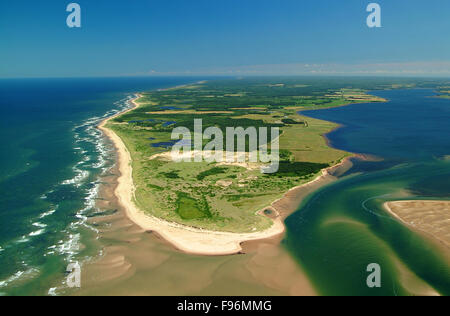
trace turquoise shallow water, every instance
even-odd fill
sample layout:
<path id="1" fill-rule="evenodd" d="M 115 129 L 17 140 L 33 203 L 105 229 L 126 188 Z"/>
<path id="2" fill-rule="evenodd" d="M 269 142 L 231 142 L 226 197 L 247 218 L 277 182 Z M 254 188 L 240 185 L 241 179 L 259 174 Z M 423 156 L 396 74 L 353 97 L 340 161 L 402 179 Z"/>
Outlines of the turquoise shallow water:
<path id="1" fill-rule="evenodd" d="M 410 90 L 378 91 L 372 94 L 389 99 L 389 103 L 377 104 L 361 104 L 332 109 L 301 112 L 305 115 L 342 124 L 341 128 L 327 135 L 334 147 L 357 153 L 371 154 L 383 158 L 381 162 L 370 162 L 353 159 L 354 167 L 337 181 L 312 194 L 294 214 L 287 219 L 287 234 L 284 244 L 303 267 L 320 293 L 328 295 L 416 295 L 418 279 L 442 295 L 450 295 L 450 267 L 449 256 L 431 240 L 407 228 L 387 214 L 381 205 L 386 201 L 402 199 L 450 199 L 450 161 L 445 156 L 450 155 L 450 100 L 432 98 L 433 90 Z M 366 268 L 369 263 L 378 263 L 382 270 L 382 288 L 369 289 L 366 284 L 367 273 Z M 412 285 L 405 282 L 405 271 L 412 275 L 416 282 Z"/>
<path id="2" fill-rule="evenodd" d="M 0 295 L 40 295 L 64 293 L 63 279 L 66 266 L 70 261 L 82 261 L 100 252 L 95 242 L 96 230 L 85 223 L 86 217 L 95 212 L 95 198 L 99 185 L 98 176 L 106 171 L 114 164 L 114 154 L 110 146 L 95 127 L 104 118 L 128 107 L 128 102 L 135 92 L 164 88 L 194 82 L 195 78 L 113 78 L 107 79 L 64 79 L 0 80 L 0 137 L 2 148 L 0 159 L 0 232 Z"/>

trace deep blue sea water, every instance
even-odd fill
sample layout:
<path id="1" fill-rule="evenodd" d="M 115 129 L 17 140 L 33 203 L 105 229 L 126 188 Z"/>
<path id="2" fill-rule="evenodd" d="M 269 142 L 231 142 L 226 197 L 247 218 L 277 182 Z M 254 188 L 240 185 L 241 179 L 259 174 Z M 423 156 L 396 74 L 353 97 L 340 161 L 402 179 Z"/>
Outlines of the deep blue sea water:
<path id="1" fill-rule="evenodd" d="M 354 167 L 337 181 L 322 188 L 308 197 L 297 211 L 286 220 L 287 234 L 284 244 L 303 267 L 320 294 L 329 295 L 412 295 L 423 294 L 423 283 L 441 295 L 450 295 L 450 259 L 448 254 L 432 240 L 406 227 L 387 213 L 382 206 L 385 201 L 425 199 L 450 199 L 450 100 L 435 98 L 435 91 L 424 89 L 375 91 L 375 95 L 389 99 L 388 103 L 356 104 L 339 108 L 301 112 L 311 117 L 339 123 L 343 126 L 327 135 L 333 147 L 356 153 L 370 154 L 383 159 L 382 161 L 366 161 L 354 160 Z M 367 273 L 366 268 L 371 262 L 381 265 L 382 288 L 369 288 L 366 283 Z"/>
<path id="2" fill-rule="evenodd" d="M 129 107 L 129 101 L 136 92 L 165 88 L 197 81 L 197 78 L 106 78 L 102 79 L 26 79 L 0 80 L 0 139 L 2 148 L 0 158 L 0 295 L 58 294 L 64 291 L 63 281 L 65 268 L 69 262 L 81 260 L 97 255 L 99 250 L 88 241 L 95 239 L 95 229 L 85 224 L 86 216 L 94 211 L 94 203 L 99 184 L 97 178 L 114 164 L 113 151 L 96 127 L 102 119 Z"/>

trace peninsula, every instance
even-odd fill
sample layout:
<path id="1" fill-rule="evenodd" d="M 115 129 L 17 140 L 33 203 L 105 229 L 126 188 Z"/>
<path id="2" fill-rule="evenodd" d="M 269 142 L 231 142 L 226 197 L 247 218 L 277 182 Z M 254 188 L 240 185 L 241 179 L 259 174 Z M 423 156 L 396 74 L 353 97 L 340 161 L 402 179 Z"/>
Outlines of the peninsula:
<path id="1" fill-rule="evenodd" d="M 180 250 L 190 253 L 209 255 L 222 255 L 240 252 L 242 242 L 273 237 L 284 233 L 283 217 L 276 205 L 280 205 L 284 195 L 291 190 L 322 180 L 328 174 L 327 170 L 340 163 L 352 154 L 328 146 L 323 136 L 339 126 L 333 123 L 305 117 L 298 113 L 300 110 L 334 107 L 355 103 L 382 102 L 386 100 L 367 94 L 364 89 L 338 88 L 332 89 L 320 86 L 313 86 L 286 79 L 282 82 L 268 82 L 256 80 L 230 80 L 206 82 L 140 94 L 133 102 L 133 108 L 103 122 L 100 127 L 114 143 L 119 153 L 120 179 L 115 192 L 121 204 L 125 207 L 128 217 L 145 230 L 156 232 Z M 170 133 L 177 126 L 191 127 L 195 119 L 202 119 L 204 128 L 213 126 L 225 129 L 229 126 L 279 127 L 280 163 L 278 172 L 271 174 L 262 174 L 258 163 L 232 163 L 186 162 L 176 163 L 168 159 L 168 153 L 174 144 Z"/>

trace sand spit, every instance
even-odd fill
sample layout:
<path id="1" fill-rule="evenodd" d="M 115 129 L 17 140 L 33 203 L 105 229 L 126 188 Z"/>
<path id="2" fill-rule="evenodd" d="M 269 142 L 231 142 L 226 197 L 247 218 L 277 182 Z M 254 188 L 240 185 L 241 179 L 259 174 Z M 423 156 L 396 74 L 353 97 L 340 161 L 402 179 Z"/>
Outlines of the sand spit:
<path id="1" fill-rule="evenodd" d="M 238 253 L 242 250 L 241 243 L 247 241 L 264 239 L 276 236 L 282 234 L 285 229 L 281 219 L 275 218 L 271 227 L 265 231 L 250 233 L 234 233 L 204 230 L 169 222 L 144 213 L 134 204 L 134 186 L 132 177 L 131 156 L 122 140 L 112 131 L 104 126 L 111 118 L 100 123 L 99 127 L 113 142 L 118 152 L 119 167 L 120 175 L 115 193 L 121 205 L 125 208 L 127 216 L 140 227 L 147 231 L 154 231 L 178 249 L 187 253 L 206 255 L 225 255 Z M 137 107 L 136 99 L 132 100 Z"/>
<path id="2" fill-rule="evenodd" d="M 106 127 L 107 122 L 115 117 L 111 117 L 102 122 L 99 127 L 114 144 L 118 153 L 118 162 L 120 175 L 118 179 L 118 183 L 115 194 L 121 204 L 124 208 L 128 217 L 141 228 L 147 231 L 153 231 L 163 238 L 178 249 L 186 253 L 204 255 L 226 255 L 238 253 L 242 251 L 242 243 L 251 241 L 267 239 L 282 235 L 285 230 L 283 220 L 286 209 L 294 210 L 292 204 L 296 202 L 292 200 L 292 194 L 297 195 L 299 190 L 306 188 L 311 188 L 311 190 L 305 189 L 308 193 L 318 186 L 331 180 L 330 171 L 338 167 L 336 166 L 323 170 L 321 175 L 309 183 L 294 188 L 287 193 L 285 197 L 272 203 L 272 208 L 275 212 L 276 216 L 271 216 L 273 223 L 269 229 L 263 231 L 248 233 L 235 233 L 205 230 L 170 222 L 160 219 L 145 213 L 138 208 L 134 202 L 134 186 L 132 176 L 131 157 L 129 152 L 120 137 L 111 130 Z M 140 95 L 132 101 L 135 106 L 138 106 L 136 100 L 140 98 Z M 346 163 L 342 162 L 339 166 Z M 259 213 L 262 215 L 262 209 Z"/>

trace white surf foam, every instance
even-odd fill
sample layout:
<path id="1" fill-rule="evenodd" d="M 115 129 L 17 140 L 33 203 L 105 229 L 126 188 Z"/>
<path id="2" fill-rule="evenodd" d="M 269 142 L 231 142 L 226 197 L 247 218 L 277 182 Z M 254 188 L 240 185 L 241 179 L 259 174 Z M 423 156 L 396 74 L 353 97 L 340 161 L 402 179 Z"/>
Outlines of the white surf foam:
<path id="1" fill-rule="evenodd" d="M 30 241 L 31 240 L 27 237 L 29 236 L 23 236 L 18 240 L 15 242 L 20 244 L 22 243 L 26 243 Z"/>
<path id="2" fill-rule="evenodd" d="M 25 271 L 18 271 L 6 279 L 2 281 L 0 281 L 0 288 L 3 288 L 7 286 L 12 285 L 16 282 L 21 281 L 28 278 L 33 278 L 37 276 L 40 272 L 37 268 L 31 268 Z"/>
<path id="3" fill-rule="evenodd" d="M 90 174 L 89 171 L 85 170 L 77 169 L 79 168 L 74 168 L 74 171 L 77 173 L 75 177 L 71 179 L 66 180 L 62 182 L 62 185 L 76 185 L 74 186 L 79 187 L 81 186 L 83 181 L 88 178 L 89 174 Z"/>
<path id="4" fill-rule="evenodd" d="M 79 231 L 79 226 L 83 225 L 97 232 L 95 228 L 87 224 L 87 218 L 86 213 L 95 210 L 95 199 L 97 198 L 100 184 L 98 179 L 93 182 L 85 190 L 83 185 L 92 181 L 92 176 L 93 170 L 101 171 L 100 174 L 111 168 L 109 162 L 111 161 L 110 156 L 113 151 L 111 144 L 105 140 L 102 132 L 97 129 L 98 124 L 106 118 L 128 109 L 133 105 L 129 101 L 136 96 L 130 96 L 114 103 L 116 109 L 109 111 L 103 115 L 90 118 L 79 125 L 73 128 L 74 136 L 76 145 L 73 149 L 79 154 L 79 159 L 73 167 L 74 174 L 73 178 L 63 181 L 62 184 L 67 185 L 73 185 L 78 188 L 82 187 L 85 192 L 84 206 L 77 212 L 76 219 L 62 232 L 65 236 L 56 244 L 48 247 L 44 256 L 51 255 L 63 256 L 67 262 L 72 261 L 78 254 L 81 248 L 81 237 Z M 13 241 L 15 243 L 19 244 L 31 242 L 35 236 L 39 236 L 47 232 L 47 224 L 43 219 L 54 214 L 58 209 L 57 205 L 39 215 L 32 225 L 36 230 Z M 21 263 L 25 266 L 4 280 L 0 281 L 0 288 L 8 286 L 27 278 L 34 278 L 38 276 L 40 271 L 34 268 L 29 269 L 25 262 Z M 63 285 L 60 287 L 53 287 L 49 289 L 48 295 L 57 295 L 60 289 L 66 287 Z M 42 200 L 48 199 L 49 194 L 54 192 L 53 190 L 41 195 Z M 0 253 L 4 251 L 0 246 Z"/>
<path id="5" fill-rule="evenodd" d="M 55 213 L 57 209 L 56 207 L 55 209 L 53 209 L 49 211 L 42 213 L 39 217 L 39 219 L 42 219 L 51 215 Z"/>
<path id="6" fill-rule="evenodd" d="M 62 182 L 66 185 L 73 185 L 80 187 L 92 180 L 90 177 L 92 170 L 100 170 L 100 175 L 110 169 L 112 166 L 107 165 L 110 156 L 114 149 L 110 143 L 106 142 L 104 135 L 97 127 L 101 121 L 118 113 L 126 110 L 133 106 L 130 101 L 136 97 L 131 95 L 123 99 L 114 103 L 116 108 L 106 113 L 102 116 L 93 117 L 74 127 L 73 129 L 76 146 L 75 148 L 81 156 L 79 161 L 72 169 L 77 173 L 73 178 Z M 94 231 L 98 234 L 98 230 L 87 223 L 87 212 L 95 211 L 98 194 L 100 186 L 99 178 L 91 183 L 91 187 L 86 189 L 83 207 L 76 214 L 77 221 L 72 222 L 65 231 L 67 237 L 62 239 L 55 245 L 48 247 L 47 255 L 60 255 L 65 256 L 66 262 L 71 262 L 79 252 L 81 247 L 79 227 L 84 226 Z M 49 288 L 48 295 L 57 295 L 58 291 L 64 289 L 64 284 L 60 287 L 54 288 Z"/>
<path id="7" fill-rule="evenodd" d="M 40 228 L 46 228 L 47 226 L 48 225 L 38 222 L 36 222 L 32 224 L 34 226 Z"/>
<path id="8" fill-rule="evenodd" d="M 48 295 L 51 296 L 57 296 L 56 292 L 57 288 L 50 288 L 48 292 Z"/>
<path id="9" fill-rule="evenodd" d="M 70 234 L 68 240 L 64 241 L 60 239 L 59 244 L 56 248 L 56 250 L 59 254 L 67 256 L 66 257 L 66 259 L 69 263 L 75 254 L 76 255 L 80 249 L 80 235 L 81 234 L 78 233 L 74 234 Z"/>
<path id="10" fill-rule="evenodd" d="M 33 237 L 41 235 L 44 233 L 45 233 L 45 229 L 41 229 L 30 233 L 29 234 L 28 236 Z"/>

